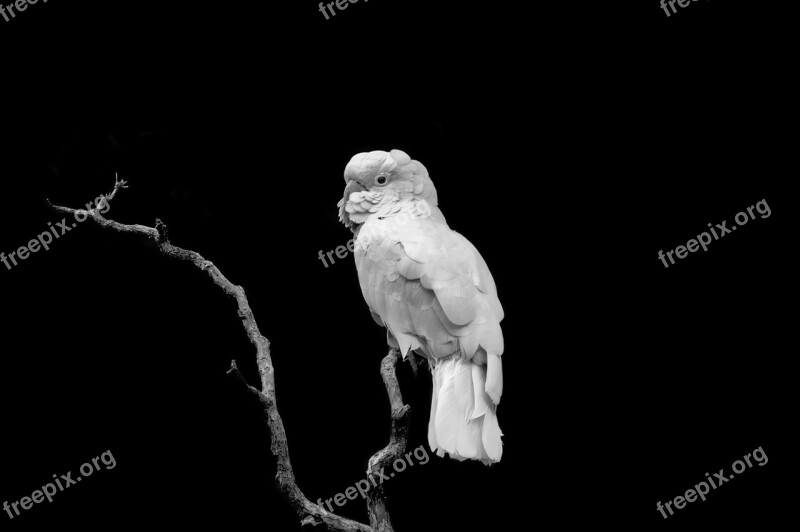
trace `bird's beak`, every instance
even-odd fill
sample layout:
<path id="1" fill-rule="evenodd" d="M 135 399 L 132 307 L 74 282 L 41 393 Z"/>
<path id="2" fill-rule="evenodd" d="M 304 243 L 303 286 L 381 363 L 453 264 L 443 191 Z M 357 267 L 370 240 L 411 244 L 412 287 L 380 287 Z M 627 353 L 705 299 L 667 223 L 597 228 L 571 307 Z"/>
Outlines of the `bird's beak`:
<path id="1" fill-rule="evenodd" d="M 354 179 L 351 179 L 347 181 L 342 200 L 338 203 L 339 209 L 339 220 L 347 227 L 353 229 L 353 224 L 350 219 L 349 214 L 345 210 L 346 203 L 352 193 L 367 190 L 361 183 Z"/>

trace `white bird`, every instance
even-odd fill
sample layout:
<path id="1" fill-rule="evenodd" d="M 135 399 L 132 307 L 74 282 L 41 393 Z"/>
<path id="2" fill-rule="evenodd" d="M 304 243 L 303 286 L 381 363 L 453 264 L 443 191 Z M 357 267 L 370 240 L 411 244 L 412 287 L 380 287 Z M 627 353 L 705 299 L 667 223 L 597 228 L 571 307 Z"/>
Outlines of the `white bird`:
<path id="1" fill-rule="evenodd" d="M 339 203 L 340 221 L 355 232 L 355 261 L 362 293 L 376 322 L 387 329 L 387 342 L 405 357 L 413 350 L 427 359 L 432 371 L 433 393 L 428 435 L 430 448 L 440 456 L 446 453 L 457 460 L 476 459 L 488 464 L 501 460 L 502 442 L 496 412 L 502 394 L 503 382 L 501 357 L 504 347 L 500 324 L 503 314 L 492 275 L 480 254 L 466 238 L 449 228 L 437 204 L 437 192 L 424 166 L 399 150 L 360 153 L 352 157 L 344 172 L 346 184 L 343 198 Z"/>

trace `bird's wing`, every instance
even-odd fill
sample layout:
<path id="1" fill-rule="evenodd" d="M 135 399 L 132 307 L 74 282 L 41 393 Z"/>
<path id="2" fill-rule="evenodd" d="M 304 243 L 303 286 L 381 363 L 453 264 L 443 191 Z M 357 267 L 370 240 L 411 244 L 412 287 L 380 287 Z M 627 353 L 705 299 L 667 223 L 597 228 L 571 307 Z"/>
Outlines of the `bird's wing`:
<path id="1" fill-rule="evenodd" d="M 371 222 L 382 227 L 370 232 L 371 238 L 359 238 L 356 249 L 356 263 L 363 295 L 368 304 L 395 336 L 404 355 L 411 349 L 421 347 L 437 359 L 451 354 L 460 348 L 470 358 L 482 347 L 486 352 L 499 355 L 503 353 L 503 340 L 499 325 L 504 315 L 491 274 L 479 253 L 469 241 L 440 221 L 430 218 L 412 218 L 403 224 L 391 219 Z"/>

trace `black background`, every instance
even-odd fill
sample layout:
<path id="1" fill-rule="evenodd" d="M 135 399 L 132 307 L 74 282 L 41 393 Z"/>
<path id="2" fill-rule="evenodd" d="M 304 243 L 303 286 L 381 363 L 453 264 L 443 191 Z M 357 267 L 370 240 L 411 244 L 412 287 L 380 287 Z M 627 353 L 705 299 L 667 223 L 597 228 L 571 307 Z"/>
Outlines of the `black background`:
<path id="1" fill-rule="evenodd" d="M 668 19 L 655 2 L 558 7 L 392 1 L 358 2 L 327 22 L 313 3 L 250 5 L 69 2 L 49 0 L 0 25 L 3 61 L 1 251 L 8 254 L 61 219 L 43 200 L 77 207 L 112 189 L 115 171 L 131 185 L 113 201 L 108 217 L 124 223 L 166 222 L 174 244 L 201 252 L 247 292 L 263 334 L 271 340 L 279 401 L 299 486 L 311 500 L 331 497 L 362 479 L 368 458 L 389 439 L 388 401 L 377 368 L 386 350 L 384 332 L 368 317 L 350 256 L 325 269 L 317 255 L 345 244 L 351 235 L 336 219 L 344 165 L 358 151 L 399 148 L 427 165 L 448 223 L 475 243 L 492 270 L 506 313 L 505 391 L 498 418 L 505 434 L 503 462 L 490 468 L 433 457 L 393 478 L 387 489 L 393 519 L 399 531 L 509 529 L 528 525 L 623 524 L 635 514 L 639 529 L 779 523 L 793 505 L 795 394 L 793 383 L 794 197 L 790 192 L 794 111 L 789 15 L 760 2 L 694 2 Z M 164 258 L 143 239 L 104 231 L 86 222 L 9 271 L 0 266 L 2 323 L 0 500 L 14 501 L 109 449 L 118 464 L 2 525 L 35 529 L 58 523 L 101 529 L 148 525 L 300 528 L 272 483 L 275 467 L 257 407 L 224 375 L 232 359 L 256 383 L 255 361 L 232 302 L 196 268 Z M 653 506 L 676 496 L 761 445 L 770 463 L 749 471 L 665 521 Z M 773 212 L 665 270 L 656 252 L 671 249 L 765 198 Z M 399 372 L 405 400 L 413 407 L 410 449 L 425 445 L 431 385 L 426 371 L 415 379 L 406 365 Z M 348 518 L 367 520 L 359 499 L 339 510 Z"/>
<path id="2" fill-rule="evenodd" d="M 783 24 L 792 15 L 778 11 L 771 4 L 697 2 L 660 22 L 647 117 L 655 125 L 648 149 L 654 184 L 643 190 L 657 217 L 647 239 L 650 246 L 646 258 L 656 288 L 641 295 L 648 300 L 647 361 L 639 366 L 654 399 L 641 410 L 648 423 L 649 471 L 655 502 L 671 500 L 722 469 L 728 478 L 732 463 L 761 446 L 769 459 L 766 465 L 747 470 L 711 492 L 705 502 L 695 501 L 665 520 L 657 510 L 652 513 L 660 528 L 754 527 L 772 530 L 786 522 L 798 492 L 791 479 L 796 473 L 796 430 L 792 421 L 797 409 L 796 364 L 789 353 L 795 351 L 796 297 L 796 202 L 791 176 L 794 168 L 791 123 L 796 115 L 796 83 L 787 66 L 791 35 Z M 726 219 L 728 228 L 735 224 L 733 216 L 764 199 L 773 215 L 753 221 L 666 269 L 657 257 L 657 250 L 670 250 Z"/>

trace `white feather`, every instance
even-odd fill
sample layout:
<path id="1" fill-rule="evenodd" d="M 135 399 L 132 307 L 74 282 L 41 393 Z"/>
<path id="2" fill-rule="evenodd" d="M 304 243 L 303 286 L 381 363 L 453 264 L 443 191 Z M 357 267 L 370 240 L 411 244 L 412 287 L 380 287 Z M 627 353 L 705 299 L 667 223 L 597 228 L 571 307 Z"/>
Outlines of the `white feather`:
<path id="1" fill-rule="evenodd" d="M 499 404 L 503 388 L 503 377 L 501 356 L 493 354 L 488 354 L 487 367 L 487 373 L 485 390 L 489 395 L 495 405 Z"/>
<path id="2" fill-rule="evenodd" d="M 441 386 L 438 397 L 435 426 L 436 437 L 439 447 L 452 455 L 455 451 L 459 426 L 458 403 L 455 394 L 455 385 L 454 381 L 455 369 L 455 362 L 452 358 L 441 363 L 437 370 L 441 372 Z"/>
<path id="3" fill-rule="evenodd" d="M 502 454 L 502 443 L 501 439 L 502 433 L 500 430 L 496 415 L 495 407 L 491 407 L 484 417 L 482 440 L 486 454 L 491 461 L 500 461 Z"/>

